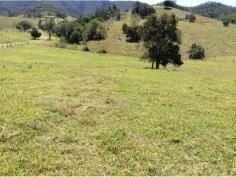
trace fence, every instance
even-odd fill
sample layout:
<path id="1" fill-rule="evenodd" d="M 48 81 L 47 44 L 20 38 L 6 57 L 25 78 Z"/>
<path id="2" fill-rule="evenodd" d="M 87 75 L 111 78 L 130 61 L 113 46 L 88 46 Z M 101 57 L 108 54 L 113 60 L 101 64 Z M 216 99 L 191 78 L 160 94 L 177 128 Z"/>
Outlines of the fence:
<path id="1" fill-rule="evenodd" d="M 24 45 L 28 45 L 29 43 L 29 41 L 25 40 L 16 40 L 18 39 L 14 40 L 7 39 L 3 39 L 1 40 L 0 41 L 0 47 L 3 48 L 10 48 L 15 46 Z"/>

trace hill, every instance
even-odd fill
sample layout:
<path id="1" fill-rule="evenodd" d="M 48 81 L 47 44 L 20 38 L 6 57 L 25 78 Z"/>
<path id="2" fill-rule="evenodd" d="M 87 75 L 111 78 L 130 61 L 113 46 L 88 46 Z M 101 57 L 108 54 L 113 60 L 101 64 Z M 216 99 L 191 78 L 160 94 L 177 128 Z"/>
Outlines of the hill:
<path id="1" fill-rule="evenodd" d="M 198 43 L 203 46 L 206 50 L 206 54 L 208 58 L 212 58 L 218 56 L 236 56 L 236 47 L 235 43 L 236 39 L 236 25 L 231 25 L 227 28 L 223 26 L 221 21 L 219 21 L 209 18 L 201 16 L 197 16 L 197 20 L 195 23 L 191 23 L 185 20 L 185 15 L 190 13 L 185 11 L 177 9 L 166 10 L 160 6 L 155 6 L 158 15 L 165 13 L 170 14 L 174 13 L 178 16 L 179 20 L 178 28 L 182 31 L 182 39 L 183 37 L 181 48 L 182 53 L 184 60 L 188 57 L 187 53 L 192 43 Z M 123 14 L 121 21 L 115 22 L 110 22 L 107 24 L 108 32 L 108 39 L 101 41 L 93 41 L 88 44 L 92 51 L 98 51 L 102 49 L 106 49 L 110 53 L 120 54 L 132 56 L 142 56 L 143 52 L 142 44 L 132 43 L 126 43 L 125 36 L 122 32 L 122 23 L 131 23 L 133 19 L 130 12 Z M 134 19 L 140 24 L 144 21 L 140 19 Z"/>
<path id="2" fill-rule="evenodd" d="M 197 14 L 204 16 L 221 20 L 227 20 L 233 23 L 236 23 L 236 7 L 228 6 L 221 3 L 213 2 L 209 2 L 202 4 L 198 6 L 194 7 L 191 8 L 191 11 Z"/>
<path id="3" fill-rule="evenodd" d="M 118 1 L 112 2 L 104 0 L 105 1 L 0 1 L 0 15 L 5 15 L 16 16 L 24 14 L 28 14 L 31 13 L 33 17 L 34 16 L 40 16 L 41 14 L 50 13 L 50 14 L 57 13 L 65 13 L 65 14 L 78 17 L 79 16 L 83 16 L 87 15 L 92 14 L 98 9 L 103 9 L 108 7 L 111 5 L 117 5 L 118 8 L 122 10 L 126 10 L 130 8 L 134 5 L 135 2 L 129 1 Z"/>

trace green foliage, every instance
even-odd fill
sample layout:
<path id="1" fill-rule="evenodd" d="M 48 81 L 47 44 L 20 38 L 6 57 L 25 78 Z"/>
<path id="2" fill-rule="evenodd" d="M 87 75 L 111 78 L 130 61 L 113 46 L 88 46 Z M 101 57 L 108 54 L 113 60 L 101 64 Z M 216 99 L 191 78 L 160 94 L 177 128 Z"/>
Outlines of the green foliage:
<path id="1" fill-rule="evenodd" d="M 230 25 L 229 21 L 225 20 L 223 22 L 223 26 L 228 27 L 229 27 L 229 23 Z"/>
<path id="2" fill-rule="evenodd" d="M 32 38 L 35 40 L 41 36 L 41 34 L 38 30 L 38 29 L 34 27 L 33 29 L 32 27 L 31 34 Z"/>
<path id="3" fill-rule="evenodd" d="M 89 52 L 90 50 L 88 46 L 85 46 L 83 49 L 83 51 Z"/>
<path id="4" fill-rule="evenodd" d="M 140 29 L 139 26 L 133 25 L 135 26 L 124 26 L 126 27 L 122 26 L 126 29 L 123 30 L 126 35 L 127 41 L 130 42 L 139 42 L 141 39 L 140 33 Z"/>
<path id="5" fill-rule="evenodd" d="M 128 26 L 125 22 L 122 26 L 122 30 L 124 34 L 126 34 Z"/>
<path id="6" fill-rule="evenodd" d="M 140 15 L 141 18 L 143 18 L 150 15 L 155 13 L 156 12 L 154 8 L 151 6 L 145 3 L 137 2 L 136 3 L 134 6 L 133 11 L 132 9 L 132 14 L 136 14 Z"/>
<path id="7" fill-rule="evenodd" d="M 196 20 L 196 16 L 193 14 L 189 14 L 191 15 L 186 16 L 186 19 L 188 16 L 188 21 L 192 23 L 194 23 Z"/>
<path id="8" fill-rule="evenodd" d="M 104 25 L 98 20 L 96 19 L 84 18 L 79 20 L 70 22 L 68 21 L 64 21 L 58 24 L 54 29 L 54 33 L 59 37 L 64 37 L 64 38 L 66 42 L 74 44 L 74 43 L 79 44 L 82 42 L 84 42 L 92 40 L 100 40 L 105 39 L 107 34 Z M 89 23 L 84 23 L 87 22 Z"/>
<path id="9" fill-rule="evenodd" d="M 56 25 L 55 18 L 52 16 L 48 16 L 44 17 L 44 18 L 40 20 L 38 25 L 40 28 L 41 29 L 48 32 L 49 36 L 49 40 L 51 40 L 52 33 Z"/>
<path id="10" fill-rule="evenodd" d="M 152 68 L 154 68 L 154 64 L 156 63 L 156 69 L 159 69 L 159 65 L 167 66 L 167 64 L 171 63 L 178 66 L 184 64 L 181 60 L 180 48 L 179 46 L 181 43 L 181 36 L 179 31 L 177 28 L 177 20 L 175 15 L 174 14 L 170 15 L 164 14 L 158 18 L 157 16 L 153 15 L 149 17 L 148 17 L 147 21 L 143 24 L 142 31 L 142 36 L 144 43 L 144 45 L 147 51 L 144 57 L 149 60 L 152 64 Z"/>
<path id="11" fill-rule="evenodd" d="M 86 24 L 86 31 L 87 39 L 90 40 L 101 40 L 106 38 L 107 34 L 106 30 L 102 23 L 98 20 L 97 19 L 93 19 L 90 23 Z"/>
<path id="12" fill-rule="evenodd" d="M 236 23 L 236 8 L 234 7 L 225 5 L 221 3 L 213 2 L 209 2 L 202 4 L 198 6 L 191 8 L 191 11 L 197 14 L 204 16 L 221 20 L 226 20 L 232 23 Z"/>
<path id="13" fill-rule="evenodd" d="M 55 47 L 60 48 L 66 48 L 67 46 L 65 42 L 61 41 L 55 43 Z"/>
<path id="14" fill-rule="evenodd" d="M 203 47 L 194 43 L 190 48 L 189 52 L 188 50 L 189 56 L 189 58 L 192 59 L 199 60 L 203 60 L 205 57 L 205 51 Z"/>
<path id="15" fill-rule="evenodd" d="M 176 2 L 173 0 L 165 0 L 163 3 L 163 4 L 166 10 L 167 9 L 176 7 Z"/>
<path id="16" fill-rule="evenodd" d="M 109 8 L 100 10 L 97 10 L 95 13 L 95 17 L 102 21 L 106 21 L 110 19 L 119 20 L 120 20 L 120 11 L 117 7 L 116 5 L 112 5 L 114 6 L 109 6 Z"/>
<path id="17" fill-rule="evenodd" d="M 103 49 L 97 52 L 100 54 L 107 54 L 108 53 L 105 49 Z"/>
<path id="18" fill-rule="evenodd" d="M 0 15 L 18 16 L 24 14 L 26 18 L 27 17 L 31 18 L 35 17 L 40 18 L 46 15 L 52 15 L 57 16 L 57 14 L 63 15 L 64 17 L 64 14 L 76 17 L 89 15 L 94 14 L 97 10 L 106 9 L 111 6 L 115 5 L 122 11 L 124 11 L 128 9 L 131 9 L 135 3 L 136 2 L 128 1 L 119 1 L 115 2 L 105 1 L 97 1 L 93 0 L 95 1 L 5 1 L 2 3 L 0 3 Z"/>
<path id="19" fill-rule="evenodd" d="M 16 28 L 19 30 L 25 31 L 30 29 L 31 27 L 32 29 L 32 24 L 30 22 L 26 21 L 22 21 L 18 23 L 17 22 Z"/>

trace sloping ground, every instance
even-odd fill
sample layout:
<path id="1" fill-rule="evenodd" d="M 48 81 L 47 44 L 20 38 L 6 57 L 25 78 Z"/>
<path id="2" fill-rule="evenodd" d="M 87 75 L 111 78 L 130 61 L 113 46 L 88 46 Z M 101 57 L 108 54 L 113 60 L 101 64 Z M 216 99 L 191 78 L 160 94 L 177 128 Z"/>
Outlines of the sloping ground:
<path id="1" fill-rule="evenodd" d="M 23 21 L 28 21 L 32 24 L 36 26 L 38 23 L 38 19 L 36 18 L 25 18 L 21 16 L 16 17 L 12 17 L 0 16 L 0 27 L 7 28 L 15 28 L 15 26 L 18 22 Z"/>
<path id="2" fill-rule="evenodd" d="M 142 62 L 138 58 L 112 55 L 102 55 L 84 52 L 35 45 L 8 49 L 0 49 L 0 163 L 0 175 L 7 175 L 196 175 L 216 175 L 236 175 L 236 165 L 235 161 L 236 143 L 235 100 L 236 74 L 235 63 L 227 62 L 199 61 L 185 61 L 185 65 L 173 71 L 173 68 L 163 69 L 158 71 L 147 69 L 151 64 Z"/>
<path id="3" fill-rule="evenodd" d="M 182 54 L 185 59 L 188 57 L 187 52 L 192 44 L 196 42 L 201 45 L 206 49 L 206 57 L 211 58 L 218 56 L 236 56 L 236 25 L 230 25 L 230 27 L 224 27 L 220 21 L 210 19 L 205 17 L 197 16 L 197 21 L 194 23 L 190 23 L 184 20 L 185 16 L 187 12 L 176 9 L 168 10 L 164 10 L 163 7 L 156 6 L 158 16 L 159 14 L 166 13 L 171 14 L 173 13 L 177 15 L 180 20 L 178 26 L 179 29 L 181 30 L 183 39 L 181 47 Z M 90 42 L 89 45 L 93 51 L 98 51 L 104 49 L 111 53 L 128 55 L 132 55 L 141 56 L 143 52 L 142 44 L 133 44 L 125 42 L 125 37 L 122 33 L 121 29 L 124 22 L 131 22 L 131 17 L 129 13 L 122 17 L 125 17 L 119 22 L 112 22 L 109 24 L 108 37 L 106 40 L 97 42 Z"/>

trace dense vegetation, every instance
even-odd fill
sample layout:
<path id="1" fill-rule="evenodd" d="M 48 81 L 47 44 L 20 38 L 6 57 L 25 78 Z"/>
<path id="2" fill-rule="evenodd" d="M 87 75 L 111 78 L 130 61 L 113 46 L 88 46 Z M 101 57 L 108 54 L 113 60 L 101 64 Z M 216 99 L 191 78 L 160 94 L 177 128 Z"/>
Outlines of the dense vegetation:
<path id="1" fill-rule="evenodd" d="M 150 15 L 155 13 L 156 12 L 154 8 L 151 6 L 145 3 L 137 2 L 136 3 L 134 6 L 133 11 L 132 9 L 132 14 L 137 14 L 142 18 L 143 18 Z"/>
<path id="2" fill-rule="evenodd" d="M 25 14 L 26 17 L 41 17 L 47 14 L 53 15 L 56 16 L 61 14 L 65 14 L 78 17 L 79 16 L 84 16 L 93 14 L 96 10 L 105 9 L 109 7 L 110 6 L 116 5 L 119 9 L 123 11 L 132 8 L 135 3 L 136 2 L 128 1 L 120 1 L 112 2 L 104 0 L 105 1 L 0 1 L 0 15 L 16 16 L 20 15 Z"/>
<path id="3" fill-rule="evenodd" d="M 212 2 L 207 2 L 209 3 L 202 4 L 198 6 L 191 8 L 191 11 L 200 15 L 221 20 L 226 20 L 232 23 L 236 23 L 236 8 L 234 7 L 228 6 L 220 3 Z"/>

